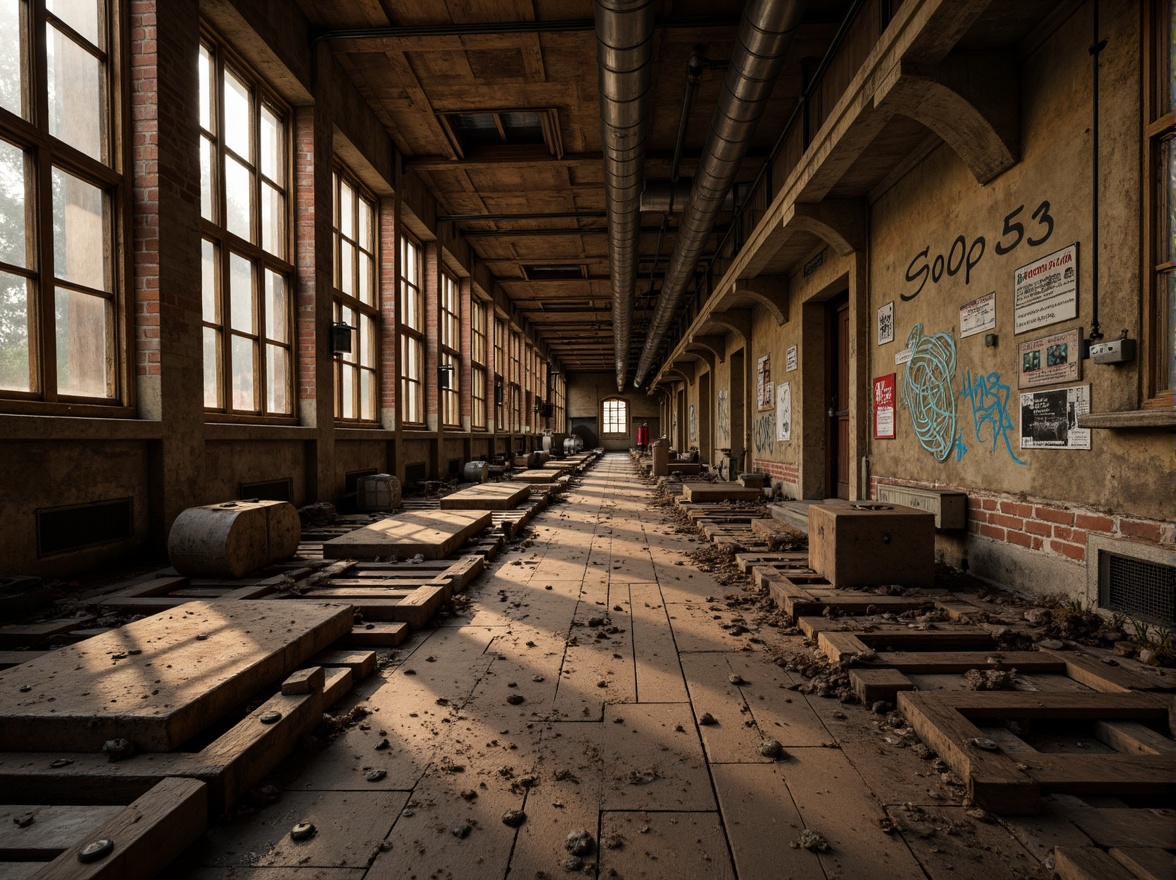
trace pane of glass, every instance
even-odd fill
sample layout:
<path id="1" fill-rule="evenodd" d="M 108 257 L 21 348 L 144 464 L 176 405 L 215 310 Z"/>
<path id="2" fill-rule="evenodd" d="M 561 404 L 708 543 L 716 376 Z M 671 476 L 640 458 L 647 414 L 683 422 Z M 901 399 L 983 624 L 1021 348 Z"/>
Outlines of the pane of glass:
<path id="1" fill-rule="evenodd" d="M 58 288 L 55 295 L 55 316 L 57 351 L 57 383 L 60 394 L 93 397 L 110 397 L 112 390 L 107 358 L 107 343 L 110 333 L 111 310 L 107 300 L 75 291 Z"/>
<path id="2" fill-rule="evenodd" d="M 369 251 L 374 251 L 372 239 L 373 219 L 373 206 L 361 198 L 358 207 L 358 227 L 356 235 L 356 239 L 360 246 Z"/>
<path id="3" fill-rule="evenodd" d="M 46 43 L 49 119 L 50 133 L 91 157 L 101 161 L 105 159 L 104 142 L 105 138 L 104 77 L 100 61 L 51 25 L 47 25 Z"/>
<path id="4" fill-rule="evenodd" d="M 376 305 L 374 297 L 374 286 L 372 282 L 374 271 L 373 261 L 367 254 L 361 251 L 359 257 L 358 289 L 357 294 L 359 299 L 363 302 L 370 305 Z"/>
<path id="5" fill-rule="evenodd" d="M 284 184 L 284 123 L 272 110 L 263 104 L 260 113 L 260 132 L 261 170 L 263 174 L 279 184 Z"/>
<path id="6" fill-rule="evenodd" d="M 1161 186 L 1159 194 L 1159 217 L 1161 225 L 1158 260 L 1162 263 L 1176 260 L 1176 135 L 1168 135 L 1160 140 L 1160 173 L 1166 180 L 1166 186 Z"/>
<path id="7" fill-rule="evenodd" d="M 377 335 L 376 337 L 377 326 L 376 321 L 364 315 L 361 319 L 360 362 L 364 367 L 375 368 L 376 362 Z"/>
<path id="8" fill-rule="evenodd" d="M 202 45 L 200 49 L 198 64 L 199 96 L 199 121 L 202 128 L 208 131 L 213 131 L 212 94 L 212 58 L 208 48 Z"/>
<path id="9" fill-rule="evenodd" d="M 340 260 L 339 277 L 340 291 L 350 295 L 354 295 L 354 245 L 345 240 L 341 240 L 339 254 Z"/>
<path id="10" fill-rule="evenodd" d="M 267 411 L 272 414 L 288 414 L 290 410 L 289 379 L 289 351 L 281 346 L 267 345 Z"/>
<path id="11" fill-rule="evenodd" d="M 281 192 L 263 181 L 261 194 L 262 204 L 262 248 L 272 254 L 281 257 L 285 256 L 285 206 L 284 197 Z"/>
<path id="12" fill-rule="evenodd" d="M 255 345 L 251 339 L 233 336 L 231 342 L 232 386 L 232 408 L 236 410 L 257 411 L 257 406 L 255 395 Z"/>
<path id="13" fill-rule="evenodd" d="M 354 237 L 353 213 L 354 209 L 353 191 L 346 180 L 341 180 L 339 191 L 339 228 L 342 234 L 350 239 Z"/>
<path id="14" fill-rule="evenodd" d="M 248 87 L 230 71 L 226 69 L 224 75 L 223 103 L 224 107 L 224 128 L 223 137 L 226 145 L 249 163 L 254 163 L 250 145 L 251 98 Z"/>
<path id="15" fill-rule="evenodd" d="M 253 186 L 252 181 L 252 173 L 248 168 L 226 154 L 225 162 L 226 228 L 231 232 L 250 242 L 254 242 L 251 222 L 252 216 L 251 195 Z"/>
<path id="16" fill-rule="evenodd" d="M 30 371 L 30 360 L 28 310 L 28 282 L 24 278 L 0 272 L 0 390 L 34 391 Z"/>
<path id="17" fill-rule="evenodd" d="M 203 363 L 204 385 L 204 407 L 209 408 L 218 408 L 222 407 L 221 398 L 221 357 L 220 342 L 221 334 L 215 329 L 205 327 L 203 331 Z"/>
<path id="18" fill-rule="evenodd" d="M 46 5 L 47 9 L 62 20 L 97 48 L 101 46 L 99 39 L 99 3 L 95 0 L 47 0 Z"/>
<path id="19" fill-rule="evenodd" d="M 0 261 L 23 267 L 27 266 L 26 217 L 26 160 L 24 151 L 5 141 L 0 141 Z M 0 92 L 5 87 L 0 82 Z"/>
<path id="20" fill-rule="evenodd" d="M 57 168 L 52 169 L 54 246 L 55 276 L 95 289 L 109 290 L 107 266 L 107 226 L 105 218 L 106 198 L 100 189 Z"/>
<path id="21" fill-rule="evenodd" d="M 212 144 L 207 138 L 202 136 L 200 144 L 201 188 L 201 217 L 211 221 L 215 221 L 213 195 L 214 185 L 212 167 Z"/>
<path id="22" fill-rule="evenodd" d="M 375 420 L 375 414 L 374 373 L 367 370 L 360 371 L 361 389 L 360 397 L 362 410 L 360 416 L 362 419 Z"/>
<path id="23" fill-rule="evenodd" d="M 252 276 L 252 264 L 246 259 L 236 254 L 230 254 L 230 319 L 232 329 L 252 334 L 256 330 Z M 236 344 L 234 340 L 234 352 Z"/>
<path id="24" fill-rule="evenodd" d="M 1176 271 L 1164 273 L 1159 280 L 1160 288 L 1160 308 L 1166 322 L 1162 335 L 1163 342 L 1164 370 L 1167 378 L 1164 390 L 1176 390 Z"/>
<path id="25" fill-rule="evenodd" d="M 289 321 L 288 314 L 289 308 L 286 279 L 281 275 L 267 269 L 265 273 L 266 285 L 266 312 L 265 316 L 267 337 L 273 341 L 285 343 L 289 341 Z"/>
<path id="26" fill-rule="evenodd" d="M 20 0 L 0 0 L 0 106 L 18 115 L 22 115 L 22 99 L 24 91 L 24 81 L 21 49 Z"/>
<path id="27" fill-rule="evenodd" d="M 202 240 L 202 312 L 203 320 L 212 323 L 220 323 L 220 303 L 217 293 L 216 246 L 208 240 Z"/>
<path id="28" fill-rule="evenodd" d="M 340 364 L 340 368 L 342 371 L 342 389 L 341 394 L 342 414 L 343 418 L 348 419 L 355 418 L 354 391 L 354 379 L 355 367 L 344 364 Z"/>

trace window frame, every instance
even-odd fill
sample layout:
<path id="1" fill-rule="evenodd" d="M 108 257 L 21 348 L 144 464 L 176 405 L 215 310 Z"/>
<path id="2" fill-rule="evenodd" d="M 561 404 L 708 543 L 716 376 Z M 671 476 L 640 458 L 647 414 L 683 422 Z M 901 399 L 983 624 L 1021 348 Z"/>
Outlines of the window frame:
<path id="1" fill-rule="evenodd" d="M 131 67 L 126 5 L 122 0 L 104 0 L 98 16 L 99 46 L 47 9 L 45 0 L 28 0 L 18 6 L 19 21 L 21 111 L 0 108 L 0 139 L 24 155 L 25 265 L 0 263 L 0 271 L 24 280 L 29 390 L 0 389 L 0 413 L 124 417 L 135 415 L 135 363 L 131 207 L 134 182 L 126 171 L 130 166 L 129 78 L 121 72 Z M 46 29 L 50 25 L 102 65 L 100 87 L 107 103 L 99 120 L 104 130 L 101 159 L 96 159 L 50 131 L 49 76 Z M 55 168 L 101 191 L 103 202 L 102 233 L 108 291 L 62 278 L 55 270 L 52 178 Z M 56 296 L 59 291 L 75 292 L 104 301 L 108 317 L 103 326 L 106 396 L 61 393 L 58 369 Z"/>
<path id="2" fill-rule="evenodd" d="M 334 322 L 342 322 L 346 308 L 360 319 L 354 324 L 352 352 L 336 356 L 333 372 L 334 404 L 334 421 L 349 425 L 378 425 L 380 416 L 382 307 L 379 283 L 379 201 L 343 163 L 336 161 L 332 174 L 332 314 Z M 343 248 L 346 244 L 355 248 L 351 268 L 353 294 L 342 290 Z M 342 231 L 342 186 L 347 186 L 351 192 L 351 237 Z M 362 276 L 363 256 L 367 257 L 371 302 L 364 302 L 358 291 Z M 344 416 L 344 374 L 348 369 L 354 374 L 351 382 L 352 416 Z M 360 216 L 365 207 L 368 211 L 368 247 L 359 241 Z M 370 417 L 363 414 L 363 375 L 371 375 L 369 395 Z M 363 363 L 364 345 L 370 345 L 370 367 Z M 371 330 L 365 333 L 365 318 Z"/>
<path id="3" fill-rule="evenodd" d="M 461 401 L 460 397 L 462 364 L 461 345 L 462 322 L 461 315 L 463 281 L 442 269 L 439 296 L 439 366 L 450 366 L 449 388 L 440 388 L 439 412 L 441 424 L 448 428 L 461 428 Z"/>
<path id="4" fill-rule="evenodd" d="M 403 231 L 398 236 L 399 247 L 397 308 L 399 343 L 399 365 L 400 415 L 402 427 L 419 429 L 425 427 L 425 361 L 427 354 L 427 341 L 425 333 L 424 267 L 425 249 L 421 243 Z M 415 278 L 409 279 L 406 274 L 407 258 L 410 248 L 415 254 Z M 415 401 L 416 412 L 409 412 Z M 410 355 L 412 351 L 418 352 L 415 359 Z M 414 315 L 419 324 L 410 321 Z"/>
<path id="5" fill-rule="evenodd" d="M 293 111 L 261 74 L 251 67 L 226 38 L 203 21 L 200 30 L 200 52 L 210 53 L 210 79 L 216 93 L 210 95 L 212 132 L 198 122 L 198 141 L 211 140 L 210 181 L 212 218 L 204 216 L 203 201 L 204 184 L 202 171 L 201 242 L 213 244 L 215 297 L 220 317 L 209 320 L 202 311 L 202 347 L 206 352 L 208 330 L 220 335 L 216 358 L 220 375 L 218 404 L 208 404 L 206 386 L 202 390 L 205 421 L 292 424 L 298 423 L 296 318 L 296 272 L 292 216 L 294 196 Z M 250 91 L 249 147 L 253 160 L 242 156 L 219 133 L 225 131 L 224 87 L 226 70 Z M 251 170 L 249 240 L 229 229 L 225 175 L 226 157 Z M 249 339 L 254 348 L 253 385 L 254 409 L 239 408 L 232 403 L 232 341 L 237 338 Z M 232 326 L 232 256 L 238 256 L 250 265 L 253 331 L 248 333 Z M 261 193 L 268 182 L 284 198 L 279 217 L 282 224 L 281 255 L 265 250 Z M 276 152 L 281 162 L 281 182 L 263 172 L 261 125 L 263 107 L 281 126 L 281 144 Z M 285 396 L 288 403 L 288 412 L 271 411 L 268 356 L 271 348 L 286 350 Z M 267 321 L 268 275 L 283 279 L 285 296 L 285 340 L 270 336 Z"/>
<path id="6" fill-rule="evenodd" d="M 1166 235 L 1176 239 L 1176 193 L 1169 168 L 1165 167 L 1163 145 L 1167 144 L 1170 163 L 1176 164 L 1176 89 L 1170 81 L 1173 75 L 1172 40 L 1176 38 L 1176 0 L 1159 0 L 1148 5 L 1144 58 L 1145 110 L 1143 138 L 1145 146 L 1145 210 L 1144 275 L 1147 285 L 1144 302 L 1143 408 L 1172 408 L 1176 403 L 1175 380 L 1168 381 L 1176 372 L 1176 293 L 1176 259 L 1163 260 L 1167 249 L 1176 257 L 1176 240 L 1164 244 Z"/>
<path id="7" fill-rule="evenodd" d="M 487 348 L 486 319 L 488 308 L 471 290 L 470 302 L 471 354 L 471 430 L 485 431 L 488 427 L 487 392 L 487 366 L 486 362 Z"/>
<path id="8" fill-rule="evenodd" d="M 501 395 L 494 391 L 495 397 L 494 409 L 495 413 L 495 428 L 498 433 L 506 429 L 507 365 L 506 358 L 506 322 L 494 314 L 493 319 L 494 371 L 494 380 L 495 388 L 501 387 L 503 391 Z"/>
<path id="9" fill-rule="evenodd" d="M 624 398 L 616 397 L 609 397 L 602 400 L 601 422 L 602 430 L 600 434 L 614 436 L 629 436 L 629 401 Z M 621 430 L 610 430 L 610 426 L 614 425 L 621 424 Z M 617 413 L 610 413 L 610 403 L 612 407 Z"/>

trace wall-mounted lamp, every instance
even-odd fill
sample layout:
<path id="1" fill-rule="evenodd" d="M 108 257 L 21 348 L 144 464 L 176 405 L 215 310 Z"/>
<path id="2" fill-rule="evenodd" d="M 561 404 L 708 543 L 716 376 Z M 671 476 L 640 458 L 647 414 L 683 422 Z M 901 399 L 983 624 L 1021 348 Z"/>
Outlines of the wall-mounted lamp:
<path id="1" fill-rule="evenodd" d="M 494 390 L 494 397 L 495 407 L 503 405 L 504 395 L 504 388 L 502 382 L 499 381 L 495 383 Z"/>
<path id="2" fill-rule="evenodd" d="M 336 357 L 342 354 L 348 354 L 352 352 L 352 333 L 355 328 L 342 322 L 334 322 L 330 328 L 330 344 L 332 355 Z"/>
<path id="3" fill-rule="evenodd" d="M 996 348 L 998 341 L 998 334 L 994 333 L 986 333 L 984 337 L 984 343 L 985 347 Z"/>
<path id="4" fill-rule="evenodd" d="M 533 411 L 535 414 L 539 414 L 543 407 L 542 399 L 537 396 L 534 399 Z"/>
<path id="5" fill-rule="evenodd" d="M 441 389 L 447 389 L 452 387 L 452 379 L 454 368 L 452 364 L 440 364 L 438 368 L 438 387 Z"/>

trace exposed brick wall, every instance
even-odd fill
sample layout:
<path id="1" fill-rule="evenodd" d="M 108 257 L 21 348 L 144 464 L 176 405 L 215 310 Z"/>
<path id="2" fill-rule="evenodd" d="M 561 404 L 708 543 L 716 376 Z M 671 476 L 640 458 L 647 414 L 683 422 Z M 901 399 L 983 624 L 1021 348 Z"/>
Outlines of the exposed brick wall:
<path id="1" fill-rule="evenodd" d="M 1086 540 L 1088 533 L 1158 544 L 1176 544 L 1176 524 L 1099 511 L 1055 501 L 1026 499 L 1018 497 L 906 480 L 872 477 L 870 497 L 877 498 L 877 487 L 881 484 L 939 489 L 963 492 L 967 495 L 967 530 L 970 535 L 1001 543 L 1006 543 L 1081 563 L 1086 562 Z"/>
<path id="2" fill-rule="evenodd" d="M 316 359 L 318 355 L 316 344 L 315 306 L 316 288 L 314 174 L 315 121 L 313 107 L 296 108 L 293 121 L 295 214 L 294 228 L 295 248 L 297 352 L 297 381 L 300 400 L 316 400 Z"/>
<path id="3" fill-rule="evenodd" d="M 160 365 L 159 163 L 159 60 L 156 25 L 156 0 L 132 0 L 130 27 L 132 142 L 131 146 L 132 202 L 134 348 L 135 370 L 138 376 L 160 375 Z"/>
<path id="4" fill-rule="evenodd" d="M 799 494 L 800 476 L 800 466 L 796 464 L 752 459 L 752 471 L 766 473 L 774 479 L 778 479 L 787 486 L 791 487 L 793 497 Z"/>
<path id="5" fill-rule="evenodd" d="M 379 239 L 377 245 L 380 253 L 379 266 L 379 300 L 381 309 L 380 370 L 380 407 L 386 411 L 398 414 L 397 405 L 398 395 L 396 303 L 398 296 L 398 278 L 399 244 L 396 237 L 395 208 L 394 199 L 381 198 L 378 207 Z"/>

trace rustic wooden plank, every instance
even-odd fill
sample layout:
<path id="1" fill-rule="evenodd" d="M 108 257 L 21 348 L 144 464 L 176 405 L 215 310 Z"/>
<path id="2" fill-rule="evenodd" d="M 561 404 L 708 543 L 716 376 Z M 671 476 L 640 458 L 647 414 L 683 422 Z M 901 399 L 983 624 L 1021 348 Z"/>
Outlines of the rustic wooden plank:
<path id="1" fill-rule="evenodd" d="M 330 540 L 323 544 L 324 558 L 371 559 L 393 555 L 408 557 L 419 555 L 433 559 L 449 556 L 466 540 L 491 524 L 490 512 L 464 511 L 409 511 Z"/>
<path id="2" fill-rule="evenodd" d="M 1171 880 L 1174 870 L 1172 853 L 1160 848 L 1131 846 L 1127 847 L 1113 847 L 1108 852 L 1118 862 L 1132 872 L 1138 880 Z"/>
<path id="3" fill-rule="evenodd" d="M 1162 756 L 1140 755 L 1094 755 L 1027 753 L 1018 753 L 1017 760 L 1026 768 L 1024 772 L 1039 783 L 1042 790 L 1054 792 L 1116 796 L 1144 795 L 1167 798 L 1169 803 L 1176 795 L 1176 755 Z"/>
<path id="4" fill-rule="evenodd" d="M 1118 862 L 1108 854 L 1095 847 L 1056 847 L 1054 851 L 1055 871 L 1060 880 L 1138 880 L 1137 876 Z"/>
<path id="5" fill-rule="evenodd" d="M 0 653 L 0 669 L 7 669 L 46 655 L 51 651 L 35 650 L 2 650 Z"/>
<path id="6" fill-rule="evenodd" d="M 409 626 L 403 622 L 365 622 L 354 625 L 352 632 L 341 640 L 340 644 L 351 647 L 394 647 L 402 644 L 409 634 Z"/>
<path id="7" fill-rule="evenodd" d="M 513 472 L 510 477 L 510 481 L 531 484 L 553 484 L 558 480 L 560 475 L 556 472 L 546 470 L 545 469 L 529 469 Z"/>
<path id="8" fill-rule="evenodd" d="M 294 671 L 281 685 L 281 694 L 286 695 L 308 694 L 323 688 L 325 679 L 323 667 L 316 666 Z"/>
<path id="9" fill-rule="evenodd" d="M 0 626 L 0 648 L 10 649 L 19 647 L 44 644 L 49 637 L 87 626 L 97 619 L 94 615 L 80 617 L 56 619 L 33 624 Z"/>
<path id="10" fill-rule="evenodd" d="M 832 662 L 840 663 L 843 657 L 850 657 L 862 654 L 867 654 L 871 651 L 868 646 L 858 638 L 856 634 L 845 632 L 821 632 L 817 634 L 818 647 Z"/>
<path id="11" fill-rule="evenodd" d="M 868 669 L 856 668 L 850 670 L 849 676 L 854 691 L 866 705 L 879 700 L 894 702 L 898 691 L 907 691 L 916 689 L 914 683 L 903 673 L 894 669 Z"/>
<path id="12" fill-rule="evenodd" d="M 0 805 L 0 859 L 49 861 L 74 844 L 93 827 L 109 819 L 122 810 L 121 806 L 99 805 L 88 806 L 74 805 Z M 0 864 L 0 877 L 4 872 L 4 866 Z"/>
<path id="13" fill-rule="evenodd" d="M 1043 650 L 1042 652 L 1066 664 L 1068 676 L 1099 691 L 1118 691 L 1123 692 L 1131 690 L 1154 691 L 1168 691 L 1176 689 L 1176 676 L 1161 677 L 1133 670 L 1123 666 L 1111 666 L 1095 658 L 1076 652 L 1055 651 Z"/>
<path id="14" fill-rule="evenodd" d="M 99 825 L 33 876 L 39 880 L 144 880 L 156 877 L 185 849 L 203 834 L 207 826 L 208 802 L 206 785 L 196 780 L 176 778 L 166 780 Z M 115 842 L 114 850 L 102 860 L 87 864 L 79 861 L 78 854 L 91 840 L 107 837 Z"/>
<path id="15" fill-rule="evenodd" d="M 369 650 L 332 650 L 322 652 L 315 657 L 313 662 L 324 668 L 331 669 L 345 668 L 351 670 L 353 681 L 366 679 L 375 672 L 377 663 L 376 652 Z"/>
<path id="16" fill-rule="evenodd" d="M 701 483 L 686 483 L 683 487 L 683 498 L 688 502 L 710 501 L 763 500 L 763 490 L 743 487 L 735 483 L 717 483 L 705 482 Z"/>
<path id="17" fill-rule="evenodd" d="M 1058 807 L 1066 817 L 1091 838 L 1092 842 L 1101 847 L 1139 847 L 1176 848 L 1176 815 L 1170 810 L 1135 809 L 1127 808 L 1101 808 L 1070 803 Z"/>
<path id="18" fill-rule="evenodd" d="M 1027 674 L 1065 674 L 1066 664 L 1039 651 L 978 652 L 974 651 L 906 651 L 882 651 L 862 663 L 870 668 L 881 667 L 896 669 L 908 674 L 961 674 L 972 669 L 1014 669 Z"/>
<path id="19" fill-rule="evenodd" d="M 1002 692 L 945 692 L 939 696 L 943 703 L 969 718 L 1133 719 L 1164 719 L 1167 711 L 1166 702 L 1157 696 L 1143 693 L 1059 693 L 1006 691 Z"/>
<path id="20" fill-rule="evenodd" d="M 405 622 L 414 629 L 422 628 L 434 617 L 447 596 L 447 588 L 438 586 L 422 586 L 400 601 L 394 611 L 394 616 L 389 619 Z"/>
<path id="21" fill-rule="evenodd" d="M 972 744 L 972 740 L 983 736 L 978 728 L 943 701 L 942 696 L 919 692 L 898 692 L 897 703 L 900 711 L 921 739 L 937 753 L 966 783 L 969 795 L 973 801 L 998 814 L 1034 814 L 1040 810 L 1040 787 L 1038 782 L 1020 770 L 1008 756 L 983 750 Z"/>
<path id="22" fill-rule="evenodd" d="M 1094 733 L 1097 738 L 1117 751 L 1128 754 L 1141 754 L 1164 755 L 1172 753 L 1176 746 L 1169 738 L 1137 722 L 1125 721 L 1100 721 L 1094 721 Z"/>
<path id="23" fill-rule="evenodd" d="M 464 489 L 441 498 L 439 507 L 443 510 L 503 510 L 513 508 L 530 497 L 529 486 L 518 486 L 508 483 L 487 483 Z"/>
<path id="24" fill-rule="evenodd" d="M 108 739 L 126 737 L 142 751 L 172 751 L 223 713 L 288 674 L 309 657 L 351 630 L 353 613 L 349 605 L 302 602 L 193 602 L 172 612 L 155 615 L 0 673 L 0 750 L 99 751 Z"/>

